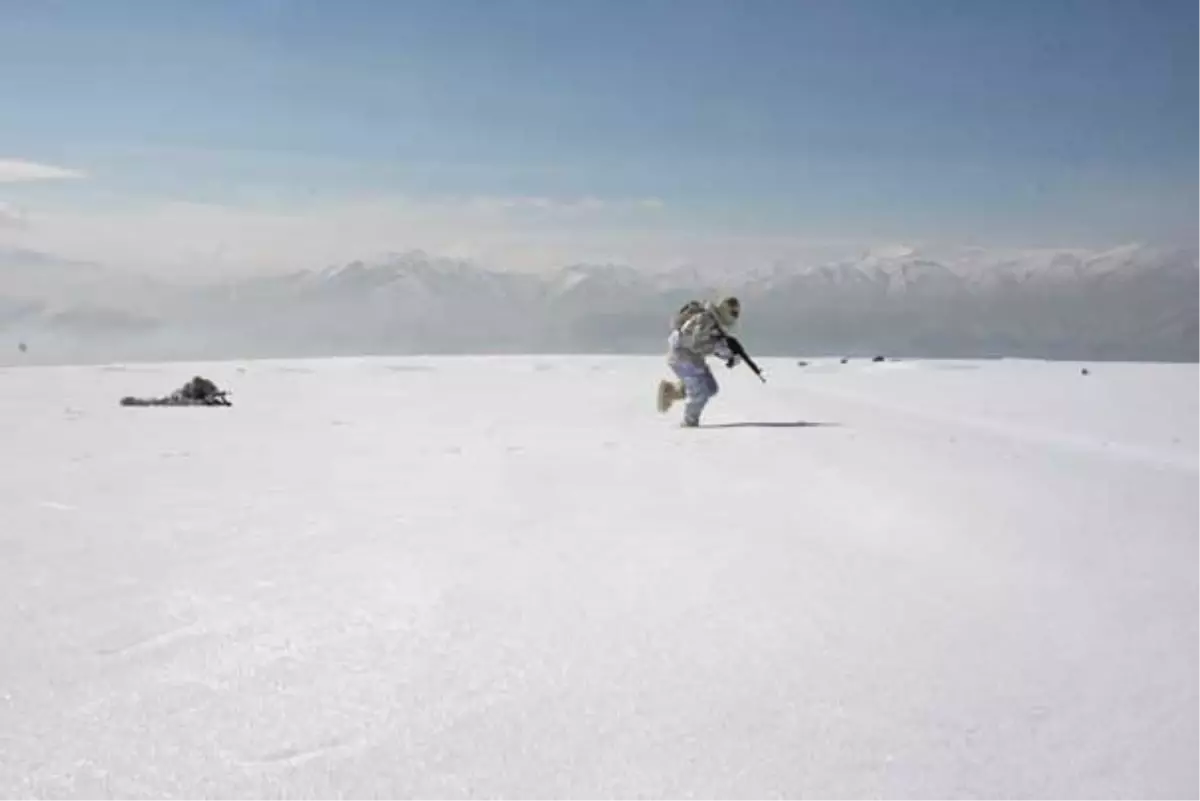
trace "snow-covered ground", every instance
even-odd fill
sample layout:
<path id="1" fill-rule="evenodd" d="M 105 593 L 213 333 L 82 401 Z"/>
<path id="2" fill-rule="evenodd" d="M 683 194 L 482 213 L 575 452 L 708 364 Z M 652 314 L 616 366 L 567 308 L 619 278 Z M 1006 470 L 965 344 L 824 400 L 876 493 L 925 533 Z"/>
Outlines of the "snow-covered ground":
<path id="1" fill-rule="evenodd" d="M 682 430 L 652 409 L 658 358 L 459 358 L 22 368 L 0 372 L 0 796 L 173 797 L 1194 797 L 1198 796 L 1198 380 L 1196 365 L 1079 365 L 1030 362 L 767 363 L 768 385 L 744 369 L 717 371 L 723 387 L 700 430 Z M 120 408 L 121 395 L 164 395 L 198 372 L 233 391 L 234 408 Z"/>

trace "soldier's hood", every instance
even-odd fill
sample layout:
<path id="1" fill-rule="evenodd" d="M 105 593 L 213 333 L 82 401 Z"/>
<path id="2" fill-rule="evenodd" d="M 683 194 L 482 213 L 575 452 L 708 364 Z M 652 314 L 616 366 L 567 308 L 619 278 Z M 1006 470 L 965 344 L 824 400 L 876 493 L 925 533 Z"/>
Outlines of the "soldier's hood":
<path id="1" fill-rule="evenodd" d="M 728 314 L 727 310 L 718 303 L 707 301 L 705 305 L 708 310 L 711 311 L 724 330 L 731 333 L 737 326 L 737 319 Z"/>

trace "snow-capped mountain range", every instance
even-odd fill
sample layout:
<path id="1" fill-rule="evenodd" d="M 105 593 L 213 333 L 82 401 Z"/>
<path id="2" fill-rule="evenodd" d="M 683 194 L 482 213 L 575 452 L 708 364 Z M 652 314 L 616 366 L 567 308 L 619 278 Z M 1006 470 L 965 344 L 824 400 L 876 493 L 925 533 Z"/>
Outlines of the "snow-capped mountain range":
<path id="1" fill-rule="evenodd" d="M 977 249 L 938 253 L 900 246 L 875 249 L 843 261 L 815 264 L 782 261 L 719 273 L 688 266 L 653 273 L 621 265 L 574 264 L 548 274 L 497 272 L 468 262 L 434 257 L 418 251 L 324 269 L 195 285 L 168 283 L 30 252 L 0 251 L 0 337 L 9 341 L 0 352 L 3 361 L 127 360 L 408 353 L 661 352 L 670 314 L 688 298 L 738 294 L 745 308 L 742 336 L 748 348 L 761 355 L 874 355 L 945 357 L 1010 356 L 1110 360 L 1197 361 L 1198 300 L 1200 277 L 1196 250 L 1132 245 L 1108 250 L 1001 251 Z"/>

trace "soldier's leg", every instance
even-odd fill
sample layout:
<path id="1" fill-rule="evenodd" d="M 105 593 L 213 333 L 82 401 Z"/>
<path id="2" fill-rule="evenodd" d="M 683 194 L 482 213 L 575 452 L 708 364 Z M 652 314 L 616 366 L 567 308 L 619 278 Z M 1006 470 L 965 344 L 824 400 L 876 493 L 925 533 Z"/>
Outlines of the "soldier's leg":
<path id="1" fill-rule="evenodd" d="M 687 401 L 684 411 L 683 424 L 688 427 L 694 427 L 698 425 L 702 413 L 707 404 L 719 391 L 719 387 L 708 365 L 683 362 L 672 365 L 673 369 L 680 378 L 683 385 Z"/>

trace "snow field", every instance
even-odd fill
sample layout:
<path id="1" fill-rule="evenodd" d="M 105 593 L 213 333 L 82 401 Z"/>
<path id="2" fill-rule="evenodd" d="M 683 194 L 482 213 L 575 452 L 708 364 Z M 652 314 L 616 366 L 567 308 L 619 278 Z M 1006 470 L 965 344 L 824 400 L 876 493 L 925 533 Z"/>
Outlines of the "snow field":
<path id="1" fill-rule="evenodd" d="M 0 796 L 414 797 L 1172 797 L 1197 795 L 1197 366 L 1081 365 L 1013 361 L 868 363 L 766 359 L 767 386 L 745 369 L 715 368 L 723 388 L 697 431 L 653 411 L 653 385 L 666 371 L 657 358 L 525 356 L 314 360 L 0 369 Z M 163 395 L 199 372 L 232 391 L 233 409 L 120 408 L 121 395 Z"/>

